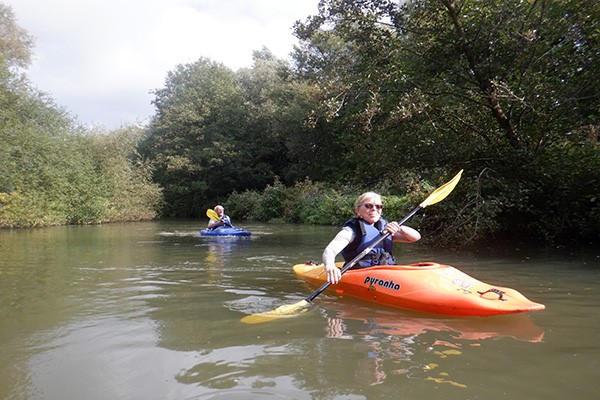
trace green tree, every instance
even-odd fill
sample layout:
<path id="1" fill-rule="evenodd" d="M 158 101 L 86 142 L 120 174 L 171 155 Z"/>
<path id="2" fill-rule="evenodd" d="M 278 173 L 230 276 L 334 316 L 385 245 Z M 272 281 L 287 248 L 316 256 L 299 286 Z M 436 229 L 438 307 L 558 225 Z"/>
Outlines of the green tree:
<path id="1" fill-rule="evenodd" d="M 589 186 L 589 182 L 598 182 L 597 132 L 598 126 L 598 35 L 599 7 L 595 2 L 506 0 L 494 2 L 435 0 L 399 2 L 384 0 L 322 0 L 319 5 L 319 14 L 296 26 L 296 33 L 305 45 L 296 56 L 302 74 L 315 82 L 326 77 L 320 110 L 315 113 L 327 125 L 328 143 L 345 142 L 343 160 L 362 160 L 350 169 L 356 181 L 374 185 L 373 175 L 394 182 L 400 174 L 402 184 L 411 180 L 397 172 L 399 167 L 419 172 L 426 176 L 439 176 L 444 171 L 466 168 L 467 174 L 462 186 L 468 189 L 465 197 L 472 206 L 462 221 L 476 221 L 469 227 L 480 230 L 482 226 L 526 234 L 541 233 L 536 224 L 545 210 L 556 216 L 542 229 L 552 237 L 572 231 L 584 216 L 597 215 L 597 186 Z M 559 196 L 577 203 L 566 203 L 547 195 L 557 182 L 572 182 L 563 189 L 577 195 Z M 585 173 L 559 167 L 583 160 Z M 487 216 L 491 223 L 481 224 L 475 213 Z M 564 213 L 566 209 L 580 211 Z"/>
<path id="2" fill-rule="evenodd" d="M 162 202 L 162 194 L 160 189 L 152 180 L 152 166 L 138 154 L 137 147 L 145 132 L 141 127 L 125 126 L 109 133 L 90 134 L 86 136 L 82 151 L 85 156 L 85 160 L 91 161 L 92 169 L 91 174 L 100 178 L 95 186 L 96 192 L 94 198 L 99 199 L 104 205 L 102 217 L 110 221 L 133 221 L 153 219 L 157 214 L 158 209 Z"/>
<path id="3" fill-rule="evenodd" d="M 320 29 L 321 18 L 317 16 L 305 25 L 297 23 L 295 28 L 297 36 L 302 40 L 301 45 L 295 49 L 294 55 L 299 84 L 296 103 L 305 105 L 301 123 L 303 128 L 291 132 L 288 136 L 288 148 L 294 161 L 295 177 L 302 179 L 306 176 L 314 180 L 345 181 L 353 178 L 363 160 L 354 157 L 360 152 L 360 147 L 366 142 L 360 139 L 363 132 L 357 128 L 357 118 L 363 97 L 363 92 L 352 87 L 352 79 L 357 77 L 349 72 L 355 62 L 352 45 L 343 40 L 334 30 Z"/>
<path id="4" fill-rule="evenodd" d="M 146 138 L 140 147 L 142 155 L 152 160 L 155 170 L 155 180 L 164 189 L 165 203 L 164 215 L 179 216 L 197 216 L 199 211 L 207 205 L 207 199 L 219 200 L 235 188 L 240 152 L 234 139 L 243 136 L 246 118 L 241 91 L 233 71 L 221 64 L 202 58 L 195 63 L 177 66 L 175 70 L 168 73 L 165 87 L 155 91 L 155 101 L 156 113 L 149 127 Z"/>
<path id="5" fill-rule="evenodd" d="M 233 72 L 223 65 L 204 58 L 192 64 L 178 66 L 175 71 L 169 73 L 165 87 L 156 91 L 156 113 L 140 148 L 143 155 L 152 161 L 155 167 L 155 177 L 164 189 L 165 201 L 164 215 L 179 216 L 196 216 L 206 208 L 223 201 L 231 192 L 262 189 L 280 177 L 292 183 L 299 170 L 290 168 L 291 153 L 288 149 L 290 132 L 304 132 L 302 121 L 309 109 L 303 101 L 311 98 L 309 87 L 298 82 L 285 62 L 276 58 L 267 48 L 254 52 L 252 67 Z"/>
<path id="6" fill-rule="evenodd" d="M 31 59 L 31 50 L 33 46 L 33 38 L 29 35 L 27 31 L 20 27 L 16 22 L 15 14 L 10 6 L 0 3 L 0 64 L 2 64 L 2 68 L 25 68 L 29 66 Z"/>
<path id="7" fill-rule="evenodd" d="M 152 219 L 160 199 L 160 189 L 150 181 L 151 172 L 148 166 L 135 157 L 135 150 L 140 134 L 133 129 L 125 129 L 111 133 L 91 133 L 76 125 L 64 108 L 60 107 L 47 95 L 32 87 L 25 74 L 20 70 L 28 65 L 31 55 L 32 40 L 26 32 L 17 26 L 11 8 L 0 5 L 0 144 L 0 228 L 69 224 L 93 223 L 120 220 Z"/>
<path id="8" fill-rule="evenodd" d="M 253 52 L 253 64 L 251 68 L 245 68 L 238 71 L 235 75 L 243 94 L 244 106 L 246 114 L 245 129 L 242 136 L 235 139 L 239 144 L 241 160 L 239 173 L 242 185 L 237 186 L 236 190 L 256 189 L 263 188 L 268 184 L 273 182 L 275 176 L 283 174 L 289 162 L 284 140 L 284 131 L 289 125 L 281 122 L 281 105 L 277 94 L 281 89 L 288 70 L 287 64 L 273 55 L 267 48 Z"/>
<path id="9" fill-rule="evenodd" d="M 245 181 L 253 183 L 242 189 L 263 189 L 267 184 L 271 184 L 280 177 L 284 183 L 291 185 L 307 176 L 313 176 L 326 173 L 322 163 L 317 160 L 326 154 L 314 154 L 313 149 L 320 147 L 307 143 L 306 138 L 310 135 L 313 140 L 318 140 L 319 134 L 314 128 L 309 126 L 308 115 L 316 105 L 315 100 L 318 90 L 316 85 L 300 80 L 287 63 L 277 58 L 267 49 L 254 52 L 254 62 L 252 68 L 239 70 L 237 76 L 244 92 L 245 104 L 249 116 L 245 148 L 246 158 L 253 161 L 247 166 L 253 174 L 263 172 L 252 180 L 251 176 Z"/>

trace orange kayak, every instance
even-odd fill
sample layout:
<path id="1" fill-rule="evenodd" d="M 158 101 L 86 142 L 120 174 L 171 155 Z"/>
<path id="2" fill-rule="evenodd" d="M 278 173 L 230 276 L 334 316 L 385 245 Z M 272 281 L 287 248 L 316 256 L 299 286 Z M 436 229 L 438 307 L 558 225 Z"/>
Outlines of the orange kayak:
<path id="1" fill-rule="evenodd" d="M 341 281 L 327 289 L 330 293 L 334 292 L 341 296 L 345 295 L 366 300 L 388 306 L 437 314 L 460 316 L 486 316 L 536 311 L 545 309 L 544 305 L 531 301 L 514 289 L 492 285 L 479 281 L 451 266 L 430 262 L 422 262 L 408 265 L 391 265 L 349 270 L 343 274 Z M 297 276 L 315 286 L 319 286 L 327 280 L 323 264 L 308 263 L 295 265 L 293 269 Z M 340 268 L 344 263 L 337 263 Z"/>

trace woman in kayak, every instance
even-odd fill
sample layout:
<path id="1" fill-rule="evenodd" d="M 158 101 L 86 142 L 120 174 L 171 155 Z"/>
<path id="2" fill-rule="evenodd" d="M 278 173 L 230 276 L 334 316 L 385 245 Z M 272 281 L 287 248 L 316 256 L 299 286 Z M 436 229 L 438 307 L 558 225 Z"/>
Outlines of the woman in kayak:
<path id="1" fill-rule="evenodd" d="M 229 217 L 224 213 L 224 208 L 222 205 L 218 205 L 216 206 L 215 206 L 214 210 L 217 214 L 219 218 L 218 220 L 214 220 L 210 219 L 207 225 L 209 229 L 215 229 L 221 226 L 225 226 L 232 227 L 231 221 Z"/>
<path id="2" fill-rule="evenodd" d="M 347 221 L 341 230 L 328 245 L 323 252 L 323 261 L 327 274 L 327 280 L 334 285 L 341 279 L 341 271 L 335 264 L 335 257 L 341 253 L 346 263 L 350 261 L 381 237 L 381 232 L 385 230 L 390 233 L 389 237 L 379 243 L 352 268 L 365 268 L 377 265 L 394 265 L 395 261 L 392 255 L 392 242 L 403 242 L 408 243 L 418 241 L 421 237 L 417 231 L 407 226 L 400 226 L 395 222 L 389 223 L 381 217 L 383 207 L 380 194 L 372 192 L 366 192 L 358 197 L 354 207 L 355 217 Z"/>

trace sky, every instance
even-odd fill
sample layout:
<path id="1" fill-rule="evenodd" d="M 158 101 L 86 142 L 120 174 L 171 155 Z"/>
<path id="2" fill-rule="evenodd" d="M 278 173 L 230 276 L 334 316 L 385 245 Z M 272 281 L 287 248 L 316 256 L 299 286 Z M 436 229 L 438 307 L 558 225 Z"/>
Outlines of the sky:
<path id="1" fill-rule="evenodd" d="M 32 64 L 25 72 L 33 85 L 53 98 L 56 104 L 65 108 L 78 122 L 91 127 L 111 130 L 128 124 L 145 125 L 154 113 L 152 90 L 163 88 L 167 74 L 179 64 L 193 63 L 203 56 L 221 63 L 234 70 L 252 66 L 252 52 L 266 47 L 277 57 L 287 60 L 297 41 L 291 32 L 294 22 L 316 14 L 318 0 L 0 0 L 13 8 L 18 25 L 34 37 L 35 43 L 32 52 Z"/>

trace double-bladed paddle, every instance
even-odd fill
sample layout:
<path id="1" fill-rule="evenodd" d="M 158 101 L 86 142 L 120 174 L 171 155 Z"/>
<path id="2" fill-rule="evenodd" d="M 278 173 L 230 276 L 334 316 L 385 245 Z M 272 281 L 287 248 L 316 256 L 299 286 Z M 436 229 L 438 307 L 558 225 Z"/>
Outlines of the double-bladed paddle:
<path id="1" fill-rule="evenodd" d="M 309 304 L 321 293 L 330 286 L 330 282 L 326 282 L 318 288 L 318 289 L 305 299 L 295 304 L 281 306 L 274 310 L 256 314 L 249 315 L 241 319 L 242 323 L 255 324 L 265 322 L 276 319 L 297 314 L 304 312 Z M 462 169 L 456 176 L 433 192 L 421 203 L 401 220 L 397 222 L 400 226 L 421 210 L 430 205 L 440 202 L 450 194 L 457 184 L 461 177 Z M 372 245 L 365 249 L 353 259 L 342 267 L 340 272 L 343 274 L 352 267 L 365 256 L 378 244 L 389 236 L 390 232 L 384 231 L 380 237 Z"/>

